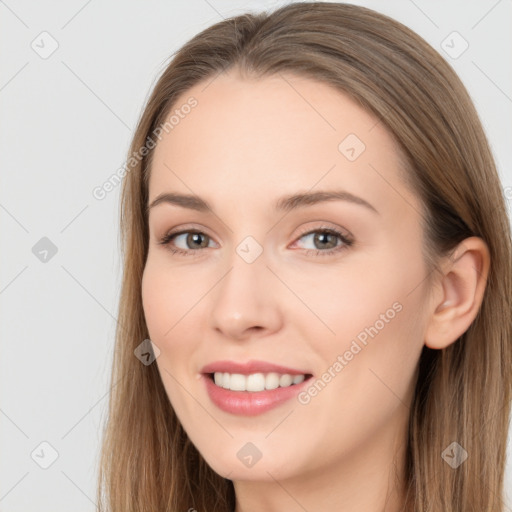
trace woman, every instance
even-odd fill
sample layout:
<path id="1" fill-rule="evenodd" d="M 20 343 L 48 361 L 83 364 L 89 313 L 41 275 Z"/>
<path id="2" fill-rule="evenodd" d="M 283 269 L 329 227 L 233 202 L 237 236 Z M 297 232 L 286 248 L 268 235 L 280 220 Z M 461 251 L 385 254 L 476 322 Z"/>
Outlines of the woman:
<path id="1" fill-rule="evenodd" d="M 270 14 L 249 14 L 225 20 L 203 31 L 180 49 L 155 86 L 134 135 L 122 194 L 121 231 L 123 236 L 124 270 L 109 416 L 103 444 L 98 495 L 102 510 L 131 511 L 363 510 L 368 511 L 503 511 L 503 481 L 511 392 L 511 238 L 504 198 L 490 149 L 472 102 L 457 75 L 425 41 L 400 23 L 368 9 L 351 5 L 316 2 L 287 5 Z"/>

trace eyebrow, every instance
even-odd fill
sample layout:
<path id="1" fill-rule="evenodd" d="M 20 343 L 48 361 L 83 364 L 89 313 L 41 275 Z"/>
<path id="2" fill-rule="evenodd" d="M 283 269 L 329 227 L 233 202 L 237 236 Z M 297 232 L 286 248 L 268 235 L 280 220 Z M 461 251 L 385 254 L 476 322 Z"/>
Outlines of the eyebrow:
<path id="1" fill-rule="evenodd" d="M 277 211 L 287 212 L 301 208 L 311 206 L 323 202 L 338 200 L 349 202 L 366 208 L 379 215 L 379 213 L 374 206 L 362 198 L 343 190 L 331 190 L 327 191 L 322 191 L 302 193 L 298 193 L 279 198 L 274 204 L 274 209 Z M 196 195 L 192 195 L 168 192 L 158 195 L 147 207 L 147 212 L 158 205 L 164 203 L 171 204 L 185 208 L 203 212 L 213 211 L 208 202 Z"/>

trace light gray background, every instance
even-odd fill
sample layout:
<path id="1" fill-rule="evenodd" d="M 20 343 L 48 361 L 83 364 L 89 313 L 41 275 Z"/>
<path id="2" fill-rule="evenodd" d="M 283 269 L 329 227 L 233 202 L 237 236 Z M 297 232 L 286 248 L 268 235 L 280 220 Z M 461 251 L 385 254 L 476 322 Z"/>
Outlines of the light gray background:
<path id="1" fill-rule="evenodd" d="M 0 197 L 0 225 L 2 240 L 0 271 L 1 378 L 0 438 L 0 512 L 94 511 L 96 474 L 101 425 L 105 417 L 121 273 L 118 238 L 118 187 L 101 201 L 94 198 L 91 190 L 104 182 L 123 164 L 136 121 L 150 89 L 172 52 L 202 29 L 224 18 L 246 11 L 277 7 L 284 2 L 197 0 L 187 2 L 83 0 L 45 2 L 0 0 L 0 43 L 2 50 L 0 84 L 0 150 L 2 157 Z M 454 67 L 470 91 L 490 139 L 507 196 L 512 203 L 511 143 L 512 139 L 512 69 L 511 32 L 512 2 L 508 0 L 448 1 L 398 0 L 352 2 L 376 9 L 403 22 L 428 40 Z M 43 263 L 31 250 L 42 237 L 50 238 L 58 252 Z M 441 46 L 444 39 L 455 49 L 451 53 L 461 50 L 462 39 L 445 39 L 455 30 L 470 44 L 467 50 L 456 59 L 446 54 Z M 47 441 L 59 454 L 49 469 L 42 469 L 35 461 L 51 463 L 51 450 L 41 442 Z M 46 59 L 39 55 L 51 49 L 52 38 L 59 44 L 55 52 Z M 512 490 L 510 454 L 506 487 Z"/>

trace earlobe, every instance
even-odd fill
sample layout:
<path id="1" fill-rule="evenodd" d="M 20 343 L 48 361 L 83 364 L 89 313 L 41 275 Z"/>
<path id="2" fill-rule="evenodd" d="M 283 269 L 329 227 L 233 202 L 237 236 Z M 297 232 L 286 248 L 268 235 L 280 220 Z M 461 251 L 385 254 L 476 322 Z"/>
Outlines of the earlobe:
<path id="1" fill-rule="evenodd" d="M 431 304 L 432 311 L 429 318 L 425 334 L 425 345 L 433 349 L 442 349 L 454 342 L 468 329 L 475 318 L 482 303 L 490 265 L 490 254 L 486 244 L 480 237 L 469 237 L 460 243 L 450 257 L 445 260 L 439 288 L 433 296 L 433 300 Z"/>

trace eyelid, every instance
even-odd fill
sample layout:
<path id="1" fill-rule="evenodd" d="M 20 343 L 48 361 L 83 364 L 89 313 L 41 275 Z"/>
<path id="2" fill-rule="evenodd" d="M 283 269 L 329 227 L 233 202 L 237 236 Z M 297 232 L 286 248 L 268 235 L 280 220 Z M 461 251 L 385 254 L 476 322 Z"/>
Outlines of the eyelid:
<path id="1" fill-rule="evenodd" d="M 324 221 L 321 226 L 304 226 L 300 229 L 300 233 L 294 236 L 293 246 L 302 238 L 308 235 L 319 232 L 330 232 L 339 239 L 342 243 L 334 248 L 324 250 L 316 249 L 303 249 L 308 255 L 312 252 L 316 252 L 318 256 L 329 256 L 342 251 L 354 245 L 355 239 L 351 233 L 343 227 Z M 190 224 L 185 224 L 167 231 L 159 240 L 158 244 L 164 246 L 174 254 L 192 256 L 199 256 L 203 253 L 203 249 L 208 249 L 209 247 L 190 249 L 171 248 L 171 241 L 177 237 L 185 234 L 196 233 L 205 235 L 216 244 L 215 239 L 202 227 Z M 313 223 L 319 221 L 309 221 Z"/>
<path id="2" fill-rule="evenodd" d="M 184 232 L 199 232 L 208 235 L 213 241 L 214 237 L 208 233 L 208 229 L 204 228 L 204 227 L 193 224 L 185 224 L 184 225 L 180 225 L 176 228 L 173 228 L 166 231 L 164 233 L 160 239 L 174 235 L 182 234 Z"/>
<path id="3" fill-rule="evenodd" d="M 301 232 L 299 233 L 298 237 L 293 237 L 298 239 L 307 234 L 318 231 L 327 230 L 331 230 L 336 231 L 341 233 L 344 237 L 353 241 L 354 237 L 351 232 L 341 226 L 324 221 L 319 221 L 323 224 L 320 226 L 315 226 L 305 227 L 301 228 Z M 316 221 L 310 221 L 313 222 L 318 222 Z"/>

